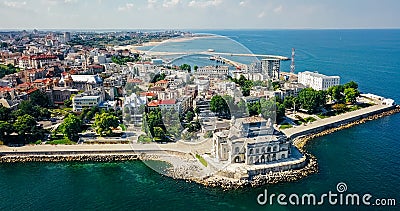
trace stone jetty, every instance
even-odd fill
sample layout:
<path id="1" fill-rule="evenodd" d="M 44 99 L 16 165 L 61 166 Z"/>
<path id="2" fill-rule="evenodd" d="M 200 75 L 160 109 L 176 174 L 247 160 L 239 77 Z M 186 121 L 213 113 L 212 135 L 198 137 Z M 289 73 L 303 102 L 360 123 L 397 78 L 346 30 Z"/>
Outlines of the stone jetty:
<path id="1" fill-rule="evenodd" d="M 142 160 L 153 160 L 157 159 L 157 155 L 149 155 L 143 154 L 139 155 L 135 154 L 94 154 L 82 155 L 84 154 L 78 155 L 74 154 L 66 155 L 35 155 L 14 155 L 10 156 L 8 155 L 0 157 L 0 163 L 35 162 L 115 162 L 119 161 Z"/>
<path id="2" fill-rule="evenodd" d="M 369 116 L 355 121 L 340 125 L 337 127 L 332 128 L 324 130 L 320 132 L 309 134 L 304 136 L 298 137 L 294 139 L 293 143 L 300 151 L 304 152 L 304 147 L 308 141 L 312 140 L 312 139 L 330 134 L 340 130 L 346 129 L 357 125 L 362 124 L 368 121 L 374 120 L 387 116 L 395 114 L 400 112 L 400 105 L 398 105 L 392 109 L 391 110 Z"/>

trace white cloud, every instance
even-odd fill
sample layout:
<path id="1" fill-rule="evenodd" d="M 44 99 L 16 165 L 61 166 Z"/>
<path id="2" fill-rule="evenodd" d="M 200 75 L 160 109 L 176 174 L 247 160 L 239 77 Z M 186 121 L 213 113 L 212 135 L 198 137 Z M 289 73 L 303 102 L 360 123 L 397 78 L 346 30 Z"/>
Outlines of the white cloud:
<path id="1" fill-rule="evenodd" d="M 168 8 L 173 7 L 180 3 L 180 0 L 164 0 L 163 5 L 163 7 Z"/>
<path id="2" fill-rule="evenodd" d="M 245 1 L 241 1 L 239 2 L 239 6 L 240 6 L 244 7 L 248 5 L 248 1 L 246 0 Z"/>
<path id="3" fill-rule="evenodd" d="M 204 8 L 212 6 L 217 6 L 221 4 L 222 2 L 222 0 L 214 0 L 202 1 L 198 1 L 192 0 L 188 5 L 189 7 L 193 7 Z"/>
<path id="4" fill-rule="evenodd" d="M 150 8 L 154 8 L 157 3 L 157 0 L 148 0 L 147 3 L 147 7 Z"/>
<path id="5" fill-rule="evenodd" d="M 257 15 L 258 18 L 262 18 L 265 17 L 266 14 L 265 11 L 263 11 Z"/>
<path id="6" fill-rule="evenodd" d="M 21 2 L 11 1 L 4 1 L 4 5 L 7 7 L 14 8 L 21 8 L 25 6 L 27 4 L 26 1 Z"/>
<path id="7" fill-rule="evenodd" d="M 118 7 L 118 10 L 121 11 L 131 10 L 134 6 L 134 4 L 132 3 L 126 3 L 125 5 Z"/>
<path id="8" fill-rule="evenodd" d="M 283 7 L 284 6 L 280 5 L 272 10 L 276 13 L 281 13 L 283 9 Z"/>

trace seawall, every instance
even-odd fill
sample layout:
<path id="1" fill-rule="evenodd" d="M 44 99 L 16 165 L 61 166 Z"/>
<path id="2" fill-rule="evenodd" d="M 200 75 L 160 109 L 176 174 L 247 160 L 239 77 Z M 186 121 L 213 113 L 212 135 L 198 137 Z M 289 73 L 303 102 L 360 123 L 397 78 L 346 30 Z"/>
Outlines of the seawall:
<path id="1" fill-rule="evenodd" d="M 282 131 L 287 137 L 293 140 L 298 137 L 321 132 L 333 128 L 337 128 L 347 124 L 353 123 L 362 119 L 365 119 L 365 121 L 372 120 L 378 118 L 382 116 L 387 116 L 395 113 L 400 112 L 400 106 L 374 106 L 361 109 L 356 111 L 350 112 L 336 116 L 323 119 L 310 123 L 306 126 L 301 126 L 287 129 Z M 374 116 L 378 115 L 376 118 L 368 118 Z M 363 122 L 359 122 L 359 124 Z"/>
<path id="2" fill-rule="evenodd" d="M 377 119 L 397 113 L 400 113 L 400 105 L 391 107 L 379 110 L 355 117 L 350 118 L 342 121 L 336 122 L 316 128 L 313 128 L 309 130 L 305 130 L 291 136 L 293 139 L 293 143 L 299 150 L 304 151 L 304 147 L 307 142 L 312 139 L 330 134 L 340 130 L 346 129 L 357 125 L 365 123 L 365 122 Z"/>

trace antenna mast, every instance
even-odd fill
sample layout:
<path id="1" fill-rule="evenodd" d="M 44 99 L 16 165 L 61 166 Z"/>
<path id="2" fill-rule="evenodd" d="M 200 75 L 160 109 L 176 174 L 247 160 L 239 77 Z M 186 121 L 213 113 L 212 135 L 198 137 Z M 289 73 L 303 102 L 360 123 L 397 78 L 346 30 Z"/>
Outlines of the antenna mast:
<path id="1" fill-rule="evenodd" d="M 296 49 L 292 48 L 291 63 L 290 68 L 290 72 L 293 73 L 295 72 L 295 60 L 294 62 L 295 56 L 295 50 Z"/>

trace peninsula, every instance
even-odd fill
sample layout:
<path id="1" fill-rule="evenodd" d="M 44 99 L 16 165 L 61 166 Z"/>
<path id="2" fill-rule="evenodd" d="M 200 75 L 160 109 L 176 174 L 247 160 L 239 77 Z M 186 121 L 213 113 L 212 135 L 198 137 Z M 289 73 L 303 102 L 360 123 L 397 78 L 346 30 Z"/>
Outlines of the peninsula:
<path id="1" fill-rule="evenodd" d="M 179 37 L 174 42 L 187 42 L 198 38 L 188 32 L 167 32 L 147 33 L 131 32 L 111 33 L 86 33 L 27 31 L 0 33 L 2 40 L 0 94 L 0 137 L 4 146 L 0 146 L 0 162 L 72 161 L 105 162 L 131 160 L 155 160 L 167 162 L 166 168 L 158 171 L 174 178 L 193 181 L 209 186 L 217 186 L 225 188 L 234 188 L 297 180 L 318 171 L 317 159 L 305 150 L 304 145 L 310 139 L 374 119 L 396 113 L 400 111 L 393 100 L 372 94 L 359 93 L 357 82 L 351 81 L 341 85 L 339 76 L 329 76 L 309 71 L 294 73 L 294 49 L 292 53 L 292 72 L 281 72 L 281 63 L 288 57 L 269 55 L 252 55 L 258 59 L 249 64 L 239 63 L 228 56 L 250 56 L 233 52 L 217 52 L 210 46 L 204 46 L 204 51 L 187 53 L 182 55 L 204 54 L 216 64 L 206 66 L 176 65 L 166 58 L 170 53 L 141 51 L 130 46 Z"/>

